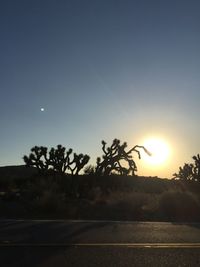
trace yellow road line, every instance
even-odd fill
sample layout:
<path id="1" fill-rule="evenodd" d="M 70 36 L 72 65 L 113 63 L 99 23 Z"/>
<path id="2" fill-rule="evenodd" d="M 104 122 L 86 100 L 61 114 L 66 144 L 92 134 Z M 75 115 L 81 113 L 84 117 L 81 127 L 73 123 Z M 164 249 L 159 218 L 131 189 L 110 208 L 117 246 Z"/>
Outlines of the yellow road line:
<path id="1" fill-rule="evenodd" d="M 200 248 L 200 243 L 17 243 L 6 241 L 0 243 L 0 247 L 118 247 L 137 248 Z"/>

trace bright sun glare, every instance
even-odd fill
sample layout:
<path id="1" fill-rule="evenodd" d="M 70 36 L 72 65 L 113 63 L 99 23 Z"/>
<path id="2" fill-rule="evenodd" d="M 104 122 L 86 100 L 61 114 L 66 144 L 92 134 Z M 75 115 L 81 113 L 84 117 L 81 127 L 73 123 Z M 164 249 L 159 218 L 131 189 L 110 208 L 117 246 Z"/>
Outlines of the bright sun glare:
<path id="1" fill-rule="evenodd" d="M 144 146 L 151 154 L 151 156 L 146 155 L 145 154 L 144 159 L 148 164 L 155 165 L 161 165 L 165 163 L 169 157 L 170 151 L 168 144 L 163 140 L 158 138 L 152 138 L 144 141 Z"/>

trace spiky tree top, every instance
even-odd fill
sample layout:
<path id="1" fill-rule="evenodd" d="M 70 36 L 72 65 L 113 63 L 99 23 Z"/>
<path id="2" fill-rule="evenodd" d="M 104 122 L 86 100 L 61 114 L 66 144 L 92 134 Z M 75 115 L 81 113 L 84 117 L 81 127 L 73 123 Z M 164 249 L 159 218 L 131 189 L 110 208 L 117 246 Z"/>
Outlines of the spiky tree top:
<path id="1" fill-rule="evenodd" d="M 35 167 L 39 170 L 47 170 L 49 167 L 49 161 L 47 157 L 47 148 L 42 146 L 34 146 L 31 150 L 31 152 L 29 156 L 24 155 L 23 159 L 25 163 L 28 167 Z"/>
<path id="2" fill-rule="evenodd" d="M 108 175 L 114 172 L 121 175 L 126 175 L 130 174 L 135 175 L 136 170 L 137 172 L 137 167 L 135 162 L 131 154 L 133 151 L 137 153 L 140 160 L 141 157 L 140 152 L 138 149 L 142 149 L 149 155 L 151 154 L 150 153 L 145 147 L 137 145 L 127 151 L 125 150 L 127 147 L 127 143 L 125 142 L 121 144 L 119 139 L 114 139 L 112 144 L 110 147 L 106 147 L 106 142 L 102 140 L 102 149 L 104 153 L 103 157 L 102 155 L 102 160 L 99 156 L 97 159 L 95 173 L 99 175 Z M 128 163 L 128 168 L 124 167 L 124 163 Z"/>
<path id="3" fill-rule="evenodd" d="M 179 167 L 179 172 L 173 174 L 173 178 L 188 181 L 186 180 L 199 181 L 200 183 L 200 156 L 198 153 L 197 155 L 192 157 L 192 158 L 194 161 L 194 163 L 186 163 L 182 166 L 184 167 Z"/>
<path id="4" fill-rule="evenodd" d="M 47 147 L 40 146 L 36 146 L 31 149 L 31 152 L 29 156 L 24 156 L 23 158 L 26 165 L 30 167 L 31 166 L 35 167 L 40 171 L 51 169 L 60 173 L 67 173 L 67 171 L 71 173 L 72 174 L 78 174 L 83 167 L 87 164 L 90 158 L 88 155 L 79 154 L 78 156 L 75 152 L 72 157 L 72 153 L 73 151 L 72 149 L 66 150 L 66 148 L 61 145 L 57 145 L 57 147 L 55 148 L 51 148 L 49 152 L 48 151 Z"/>

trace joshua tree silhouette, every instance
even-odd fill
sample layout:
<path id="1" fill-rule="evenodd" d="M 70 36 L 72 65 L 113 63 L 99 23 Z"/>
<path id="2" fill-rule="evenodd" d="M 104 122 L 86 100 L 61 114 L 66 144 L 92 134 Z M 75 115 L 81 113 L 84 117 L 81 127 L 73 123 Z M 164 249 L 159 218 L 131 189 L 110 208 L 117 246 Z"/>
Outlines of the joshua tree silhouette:
<path id="1" fill-rule="evenodd" d="M 177 179 L 176 178 L 183 180 L 193 180 L 193 171 L 194 165 L 192 164 L 185 163 L 183 167 L 179 167 L 179 171 L 178 173 L 174 173 L 173 176 L 173 178 Z"/>
<path id="2" fill-rule="evenodd" d="M 31 150 L 31 152 L 29 156 L 24 155 L 23 159 L 25 163 L 28 167 L 32 167 L 32 166 L 37 168 L 38 170 L 43 171 L 48 169 L 49 167 L 49 161 L 47 157 L 47 148 L 43 146 L 34 146 Z"/>
<path id="3" fill-rule="evenodd" d="M 112 173 L 116 173 L 122 175 L 126 175 L 130 174 L 134 176 L 136 171 L 137 171 L 137 167 L 135 162 L 131 154 L 132 152 L 136 152 L 140 160 L 141 156 L 139 149 L 143 149 L 148 155 L 152 155 L 151 154 L 144 146 L 137 145 L 130 149 L 131 150 L 125 151 L 127 144 L 125 141 L 122 145 L 119 139 L 114 139 L 111 146 L 110 147 L 106 147 L 106 142 L 102 140 L 102 149 L 104 153 L 103 157 L 102 155 L 102 160 L 99 156 L 97 159 L 96 165 L 95 172 L 97 175 L 108 175 Z M 125 168 L 123 162 L 129 165 Z"/>
<path id="4" fill-rule="evenodd" d="M 73 155 L 73 159 L 70 158 L 71 155 L 73 151 L 71 148 L 67 151 L 66 148 L 61 145 L 57 145 L 57 147 L 55 148 L 51 148 L 49 152 L 47 147 L 40 146 L 36 146 L 31 149 L 31 152 L 29 156 L 24 156 L 23 158 L 26 165 L 30 167 L 31 166 L 35 167 L 40 171 L 45 171 L 49 169 L 52 169 L 57 172 L 61 173 L 65 173 L 70 170 L 70 174 L 79 174 L 80 170 L 87 164 L 90 158 L 88 155 L 85 155 L 81 154 L 77 155 L 75 152 Z"/>
<path id="5" fill-rule="evenodd" d="M 194 178 L 196 181 L 200 181 L 200 156 L 198 153 L 197 156 L 193 156 L 192 158 L 194 161 L 194 169 L 193 167 Z"/>
<path id="6" fill-rule="evenodd" d="M 192 157 L 192 158 L 194 161 L 194 163 L 186 163 L 182 166 L 184 167 L 179 167 L 179 172 L 173 174 L 173 178 L 177 179 L 186 180 L 200 181 L 200 156 L 198 153 L 197 155 Z"/>

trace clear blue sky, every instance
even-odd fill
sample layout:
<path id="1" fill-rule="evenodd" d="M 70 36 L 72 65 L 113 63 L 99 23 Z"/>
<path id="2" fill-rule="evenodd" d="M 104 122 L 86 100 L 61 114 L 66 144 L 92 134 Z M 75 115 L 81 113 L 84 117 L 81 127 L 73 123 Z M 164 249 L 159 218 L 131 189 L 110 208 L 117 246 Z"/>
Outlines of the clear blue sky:
<path id="1" fill-rule="evenodd" d="M 125 0 L 56 0 L 17 0 L 5 0 L 0 2 L 0 120 L 1 124 L 0 137 L 0 165 L 23 164 L 22 156 L 29 153 L 30 148 L 35 145 L 44 145 L 50 147 L 59 144 L 73 148 L 76 152 L 88 153 L 91 157 L 91 164 L 101 153 L 101 139 L 111 142 L 115 137 L 128 142 L 130 147 L 141 142 L 145 136 L 158 136 L 164 138 L 173 149 L 169 164 L 157 170 L 146 170 L 141 160 L 138 174 L 165 176 L 170 177 L 185 161 L 191 161 L 191 156 L 200 152 L 200 128 L 199 124 L 200 104 L 200 2 L 192 0 L 185 1 Z"/>

